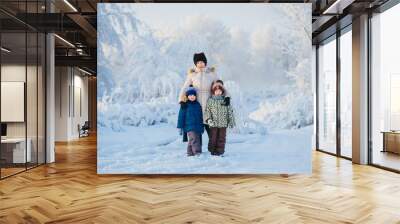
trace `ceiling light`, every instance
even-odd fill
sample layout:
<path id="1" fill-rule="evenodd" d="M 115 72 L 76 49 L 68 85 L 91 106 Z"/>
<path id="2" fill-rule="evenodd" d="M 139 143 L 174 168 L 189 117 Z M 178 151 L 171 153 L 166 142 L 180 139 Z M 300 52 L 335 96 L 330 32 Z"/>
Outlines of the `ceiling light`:
<path id="1" fill-rule="evenodd" d="M 78 67 L 78 71 L 79 70 L 84 73 L 90 76 L 92 76 L 92 73 L 89 72 Z"/>
<path id="2" fill-rule="evenodd" d="M 68 5 L 73 11 L 78 12 L 78 11 L 68 0 L 64 0 L 64 3 Z"/>
<path id="3" fill-rule="evenodd" d="M 77 48 L 76 51 L 78 55 L 83 55 L 84 54 L 83 49 L 79 48 Z"/>
<path id="4" fill-rule="evenodd" d="M 56 37 L 68 45 L 74 48 L 75 48 L 75 45 L 74 45 L 70 42 L 60 36 L 56 34 L 54 34 L 55 36 Z"/>
<path id="5" fill-rule="evenodd" d="M 1 51 L 3 51 L 7 53 L 10 53 L 12 51 L 6 48 L 2 47 L 1 46 Z"/>
<path id="6" fill-rule="evenodd" d="M 338 12 L 338 7 L 340 7 L 339 3 L 343 3 L 341 8 L 344 8 L 351 4 L 354 0 L 337 0 L 327 8 L 322 14 L 340 14 L 342 13 L 343 9 L 341 11 L 341 12 Z"/>

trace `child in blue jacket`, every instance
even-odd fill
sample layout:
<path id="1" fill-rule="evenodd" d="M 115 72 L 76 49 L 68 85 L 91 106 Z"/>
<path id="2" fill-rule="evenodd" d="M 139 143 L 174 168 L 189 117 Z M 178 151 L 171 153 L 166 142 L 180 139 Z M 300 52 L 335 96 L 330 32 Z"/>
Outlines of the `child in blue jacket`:
<path id="1" fill-rule="evenodd" d="M 202 109 L 200 104 L 197 100 L 197 96 L 195 88 L 189 87 L 186 92 L 187 99 L 188 99 L 186 103 L 181 104 L 181 107 L 179 111 L 177 128 L 181 129 L 181 133 L 187 133 L 188 138 L 187 155 L 192 156 L 201 154 L 202 148 L 201 136 L 204 131 L 203 117 L 202 113 Z"/>

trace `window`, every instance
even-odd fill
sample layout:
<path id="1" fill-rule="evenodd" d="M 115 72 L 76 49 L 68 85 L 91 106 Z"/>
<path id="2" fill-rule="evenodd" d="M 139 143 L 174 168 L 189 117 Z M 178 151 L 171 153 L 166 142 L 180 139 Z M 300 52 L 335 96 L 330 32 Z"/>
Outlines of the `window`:
<path id="1" fill-rule="evenodd" d="M 336 153 L 336 41 L 335 37 L 331 41 L 319 46 L 318 51 L 318 98 L 318 120 L 318 136 L 319 134 L 318 145 L 319 149 L 325 151 L 332 153 Z"/>
<path id="2" fill-rule="evenodd" d="M 341 156 L 352 158 L 352 38 L 351 25 L 348 31 L 343 33 L 340 37 L 340 123 L 340 144 L 341 142 L 340 152 Z"/>
<path id="3" fill-rule="evenodd" d="M 18 173 L 45 163 L 45 60 L 46 56 L 45 47 L 45 34 L 27 26 L 21 22 L 17 22 L 14 18 L 0 12 L 0 17 L 11 22 L 9 23 L 0 23 L 0 44 L 1 48 L 0 67 L 0 86 L 2 102 L 0 106 L 1 117 L 2 137 L 0 148 L 0 178 L 4 178 L 11 175 Z M 43 9 L 44 1 L 36 1 L 32 2 L 18 2 L 18 13 L 42 13 Z M 1 2 L 0 6 L 11 5 L 16 5 L 16 2 Z M 14 110 L 9 109 L 12 106 Z"/>
<path id="4" fill-rule="evenodd" d="M 400 34 L 397 29 L 400 18 L 400 5 L 397 5 L 379 14 L 375 14 L 371 19 L 372 47 L 371 98 L 371 109 L 370 114 L 372 123 L 371 125 L 372 151 L 370 155 L 373 164 L 397 170 L 400 170 L 400 100 L 400 65 L 398 55 L 400 51 Z"/>

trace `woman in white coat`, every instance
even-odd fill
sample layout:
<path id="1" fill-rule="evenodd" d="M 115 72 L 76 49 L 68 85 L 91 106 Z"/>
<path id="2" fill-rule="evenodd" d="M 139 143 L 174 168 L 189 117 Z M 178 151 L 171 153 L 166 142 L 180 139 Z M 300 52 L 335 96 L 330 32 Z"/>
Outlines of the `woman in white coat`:
<path id="1" fill-rule="evenodd" d="M 204 114 L 207 101 L 210 96 L 211 92 L 211 85 L 220 85 L 220 82 L 214 82 L 220 79 L 215 72 L 215 67 L 207 67 L 207 59 L 204 53 L 202 52 L 200 53 L 194 53 L 193 59 L 195 66 L 188 71 L 187 77 L 181 90 L 179 96 L 179 102 L 183 107 L 187 100 L 185 92 L 188 87 L 192 86 L 196 89 L 197 93 L 197 97 L 198 101 L 202 107 L 203 114 Z M 229 97 L 226 93 L 225 101 L 226 105 L 230 103 Z M 209 133 L 209 128 L 207 124 L 203 121 L 208 135 Z"/>

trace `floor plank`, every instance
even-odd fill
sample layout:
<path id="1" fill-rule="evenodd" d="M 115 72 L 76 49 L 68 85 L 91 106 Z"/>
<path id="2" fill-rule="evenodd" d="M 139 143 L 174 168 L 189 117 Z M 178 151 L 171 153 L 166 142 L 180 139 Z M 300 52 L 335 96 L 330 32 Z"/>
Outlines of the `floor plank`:
<path id="1" fill-rule="evenodd" d="M 0 181 L 0 223 L 375 223 L 400 223 L 400 175 L 369 166 L 354 165 L 349 161 L 318 152 L 313 153 L 313 175 L 179 175 L 96 175 L 96 137 L 90 137 L 68 143 L 57 143 L 56 148 L 56 163 L 42 166 Z"/>

